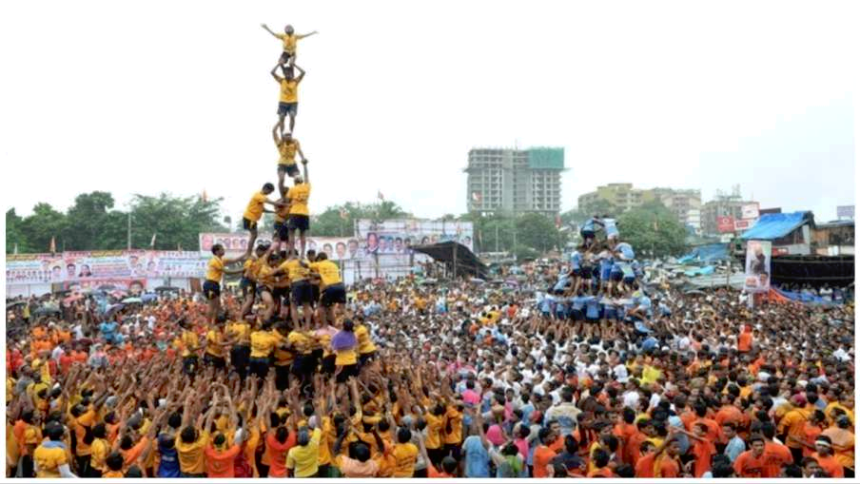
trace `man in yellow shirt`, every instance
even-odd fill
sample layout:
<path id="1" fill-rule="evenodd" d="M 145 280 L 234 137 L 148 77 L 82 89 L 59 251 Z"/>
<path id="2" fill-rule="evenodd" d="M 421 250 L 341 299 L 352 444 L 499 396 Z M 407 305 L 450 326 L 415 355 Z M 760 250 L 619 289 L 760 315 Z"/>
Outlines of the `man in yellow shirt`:
<path id="1" fill-rule="evenodd" d="M 311 433 L 307 427 L 303 427 L 298 430 L 296 445 L 288 451 L 286 467 L 290 477 L 303 478 L 307 478 L 318 477 L 321 433 L 321 428 L 316 428 Z"/>
<path id="2" fill-rule="evenodd" d="M 295 34 L 294 29 L 291 24 L 285 25 L 285 34 L 278 34 L 274 32 L 265 24 L 261 24 L 262 28 L 278 39 L 282 41 L 283 45 L 283 52 L 278 64 L 283 65 L 289 63 L 294 64 L 297 52 L 297 41 L 309 37 L 318 33 L 316 30 L 307 34 Z"/>
<path id="3" fill-rule="evenodd" d="M 257 329 L 250 334 L 250 373 L 260 379 L 265 379 L 269 371 L 270 359 L 274 349 L 277 339 L 271 333 L 265 323 L 262 327 Z"/>
<path id="4" fill-rule="evenodd" d="M 266 212 L 265 207 L 266 203 L 274 207 L 278 207 L 282 205 L 280 202 L 272 201 L 268 197 L 275 189 L 274 185 L 270 183 L 265 183 L 260 191 L 254 194 L 249 202 L 243 215 L 243 228 L 250 231 L 253 240 L 256 240 L 257 230 L 257 224 L 262 217 L 264 212 Z M 249 251 L 253 248 L 253 244 L 249 244 Z"/>
<path id="5" fill-rule="evenodd" d="M 298 88 L 305 75 L 305 71 L 298 66 L 294 65 L 287 67 L 279 64 L 272 69 L 271 74 L 280 86 L 279 105 L 277 113 L 278 115 L 278 121 L 272 129 L 284 133 L 284 123 L 286 115 L 290 116 L 289 129 L 290 134 L 294 132 L 295 118 L 297 114 L 298 102 Z M 280 77 L 276 72 L 280 66 L 284 77 Z M 295 78 L 294 69 L 300 72 L 299 76 Z"/>
<path id="6" fill-rule="evenodd" d="M 284 183 L 285 175 L 291 178 L 299 174 L 299 170 L 295 158 L 297 153 L 303 161 L 306 160 L 305 156 L 302 151 L 299 141 L 293 137 L 291 133 L 287 133 L 279 134 L 278 129 L 273 129 L 273 137 L 279 156 L 277 172 L 279 177 L 279 186 L 283 194 L 284 190 Z"/>
<path id="7" fill-rule="evenodd" d="M 275 381 L 276 389 L 283 391 L 289 387 L 289 376 L 295 355 L 288 340 L 289 334 L 289 328 L 285 321 L 277 324 L 276 328 L 271 333 L 275 340 L 274 353 Z"/>
<path id="8" fill-rule="evenodd" d="M 251 328 L 248 321 L 238 319 L 234 313 L 234 321 L 227 326 L 228 340 L 231 346 L 230 355 L 231 362 L 234 368 L 243 382 L 247 374 L 250 355 L 250 342 Z"/>
<path id="9" fill-rule="evenodd" d="M 221 290 L 220 285 L 224 274 L 238 274 L 244 272 L 243 268 L 231 270 L 224 267 L 236 262 L 240 262 L 250 257 L 253 246 L 257 236 L 255 225 L 250 238 L 246 252 L 238 257 L 229 258 L 225 257 L 226 251 L 222 244 L 215 244 L 211 249 L 213 256 L 209 261 L 207 265 L 206 277 L 202 288 L 204 295 L 208 301 L 209 305 L 209 317 L 210 323 L 214 323 L 216 315 L 220 310 L 220 300 Z"/>
<path id="10" fill-rule="evenodd" d="M 310 329 L 312 320 L 312 311 L 311 304 L 313 296 L 310 281 L 310 264 L 302 258 L 295 258 L 297 252 L 291 251 L 292 257 L 279 266 L 274 275 L 286 274 L 289 278 L 291 290 L 291 302 L 290 307 L 293 324 L 296 329 L 303 326 L 299 324 L 298 315 L 298 307 L 301 306 L 304 313 L 304 328 Z"/>
<path id="11" fill-rule="evenodd" d="M 76 478 L 77 476 L 72 473 L 70 469 L 66 447 L 63 441 L 64 433 L 64 429 L 60 424 L 54 423 L 50 423 L 46 429 L 46 434 L 49 440 L 41 443 L 35 450 L 33 454 L 33 460 L 34 470 L 38 478 Z"/>
<path id="12" fill-rule="evenodd" d="M 223 313 L 217 317 L 215 325 L 210 327 L 207 333 L 206 338 L 204 357 L 204 363 L 213 366 L 216 370 L 220 370 L 226 368 L 225 347 L 227 346 L 224 334 L 225 325 L 227 317 Z"/>
<path id="13" fill-rule="evenodd" d="M 315 277 L 319 279 L 321 290 L 321 299 L 320 318 L 324 324 L 334 325 L 336 316 L 332 308 L 339 304 L 346 304 L 346 293 L 338 266 L 333 262 L 328 259 L 327 255 L 323 252 L 318 255 L 316 261 L 310 264 L 311 270 Z"/>
<path id="14" fill-rule="evenodd" d="M 289 251 L 295 250 L 295 232 L 299 230 L 300 244 L 301 249 L 299 253 L 300 257 L 304 258 L 306 251 L 306 234 L 309 229 L 309 213 L 308 202 L 311 191 L 311 185 L 309 179 L 307 165 L 307 160 L 302 160 L 303 172 L 303 176 L 298 176 L 294 178 L 294 185 L 287 194 L 289 200 L 290 206 L 288 229 L 289 229 Z"/>

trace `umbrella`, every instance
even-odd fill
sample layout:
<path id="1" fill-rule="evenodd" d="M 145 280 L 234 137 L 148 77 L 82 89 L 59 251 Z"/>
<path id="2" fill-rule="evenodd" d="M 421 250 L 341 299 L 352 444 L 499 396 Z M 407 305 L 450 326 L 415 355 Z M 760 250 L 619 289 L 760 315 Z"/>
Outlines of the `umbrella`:
<path id="1" fill-rule="evenodd" d="M 136 303 L 140 303 L 144 302 L 140 298 L 130 297 L 132 298 L 127 298 L 122 301 L 123 304 L 130 304 Z"/>
<path id="2" fill-rule="evenodd" d="M 180 290 L 179 288 L 170 286 L 160 286 L 156 288 L 155 289 L 156 292 L 162 292 L 166 291 L 177 292 Z"/>
<path id="3" fill-rule="evenodd" d="M 108 291 L 115 289 L 116 289 L 116 286 L 115 285 L 107 284 L 106 285 L 102 285 L 98 287 L 99 290 Z"/>
<path id="4" fill-rule="evenodd" d="M 124 304 L 119 303 L 107 307 L 106 314 L 109 315 L 112 313 L 121 309 L 124 307 Z"/>
<path id="5" fill-rule="evenodd" d="M 702 296 L 706 295 L 706 293 L 700 290 L 689 290 L 684 293 L 686 295 L 698 295 Z"/>
<path id="6" fill-rule="evenodd" d="M 154 301 L 158 299 L 158 295 L 150 293 L 147 293 L 142 295 L 141 300 L 144 302 L 149 302 Z"/>
<path id="7" fill-rule="evenodd" d="M 8 309 L 24 305 L 26 305 L 26 301 L 18 301 L 8 304 L 7 304 L 6 308 Z"/>
<path id="8" fill-rule="evenodd" d="M 58 308 L 51 306 L 45 306 L 35 310 L 33 314 L 36 316 L 39 316 L 53 314 L 57 314 L 61 312 Z"/>
<path id="9" fill-rule="evenodd" d="M 470 282 L 478 284 L 483 284 L 487 281 L 482 280 L 484 279 L 476 278 L 472 278 L 471 277 Z"/>

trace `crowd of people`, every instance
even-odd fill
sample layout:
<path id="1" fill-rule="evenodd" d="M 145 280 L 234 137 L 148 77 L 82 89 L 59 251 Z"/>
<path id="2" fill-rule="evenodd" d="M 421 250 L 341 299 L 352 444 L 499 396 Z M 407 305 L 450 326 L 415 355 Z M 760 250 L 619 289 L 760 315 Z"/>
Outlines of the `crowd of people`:
<path id="1" fill-rule="evenodd" d="M 583 227 L 581 247 L 546 270 L 531 272 L 524 284 L 512 290 L 473 280 L 450 280 L 435 286 L 420 286 L 411 278 L 359 282 L 347 288 L 336 264 L 304 246 L 309 226 L 307 160 L 294 136 L 298 85 L 306 75 L 295 63 L 297 36 L 289 25 L 281 36 L 285 51 L 271 73 L 281 86 L 279 119 L 272 132 L 279 152 L 278 186 L 267 182 L 249 203 L 243 222 L 250 235 L 246 253 L 228 258 L 224 247 L 214 244 L 201 294 L 169 293 L 150 301 L 104 312 L 87 294 L 72 300 L 61 314 L 39 313 L 36 300 L 16 302 L 7 308 L 7 477 L 380 477 L 640 477 L 849 477 L 854 475 L 854 305 L 746 304 L 743 294 L 725 288 L 691 296 L 669 286 L 651 285 L 610 217 L 595 217 Z M 258 222 L 269 207 L 276 215 L 273 242 L 257 245 Z M 238 292 L 222 288 L 222 279 L 230 274 L 242 277 Z"/>

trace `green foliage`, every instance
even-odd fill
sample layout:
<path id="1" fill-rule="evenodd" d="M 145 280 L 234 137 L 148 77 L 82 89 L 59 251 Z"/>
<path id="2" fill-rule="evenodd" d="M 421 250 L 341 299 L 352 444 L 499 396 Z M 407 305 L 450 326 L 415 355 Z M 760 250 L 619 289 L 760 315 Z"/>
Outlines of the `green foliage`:
<path id="1" fill-rule="evenodd" d="M 685 249 L 686 229 L 680 224 L 675 216 L 659 202 L 651 202 L 624 213 L 618 220 L 618 226 L 622 239 L 632 245 L 635 249 L 649 257 L 659 257 L 677 255 L 683 253 Z"/>
<path id="2" fill-rule="evenodd" d="M 127 248 L 129 213 L 114 209 L 115 201 L 109 192 L 96 192 L 78 195 L 66 213 L 59 212 L 48 204 L 40 203 L 35 206 L 32 214 L 25 218 L 18 217 L 14 210 L 7 211 L 7 253 L 12 253 L 17 242 L 19 253 L 50 251 L 50 240 L 55 237 L 57 251 L 92 250 L 117 250 Z M 149 248 L 153 233 L 157 233 L 155 248 L 161 250 L 174 250 L 179 246 L 186 250 L 198 250 L 198 233 L 225 230 L 220 221 L 220 199 L 205 202 L 199 197 L 177 197 L 165 194 L 155 197 L 136 195 L 131 202 L 132 248 Z"/>
<path id="3" fill-rule="evenodd" d="M 480 215 L 474 212 L 460 217 L 461 221 L 472 221 L 476 243 L 475 248 L 477 252 L 508 252 L 517 253 L 532 258 L 542 253 L 563 245 L 562 238 L 552 219 L 540 214 L 525 214 L 518 216 L 503 214 Z"/>
<path id="4" fill-rule="evenodd" d="M 412 216 L 392 201 L 384 201 L 376 204 L 363 204 L 350 202 L 340 205 L 329 207 L 323 212 L 313 217 L 312 226 L 312 233 L 317 236 L 323 236 L 344 237 L 352 235 L 355 221 L 361 219 L 371 219 L 378 222 L 394 219 L 405 218 Z"/>

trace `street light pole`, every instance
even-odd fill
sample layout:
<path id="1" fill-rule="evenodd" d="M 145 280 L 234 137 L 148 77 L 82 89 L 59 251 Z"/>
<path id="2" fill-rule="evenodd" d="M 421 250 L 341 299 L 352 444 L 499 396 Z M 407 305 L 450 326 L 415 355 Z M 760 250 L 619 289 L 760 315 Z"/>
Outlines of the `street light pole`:
<path id="1" fill-rule="evenodd" d="M 128 214 L 127 235 L 127 249 L 130 250 L 132 249 L 131 232 L 131 222 L 132 218 L 130 210 Z"/>

